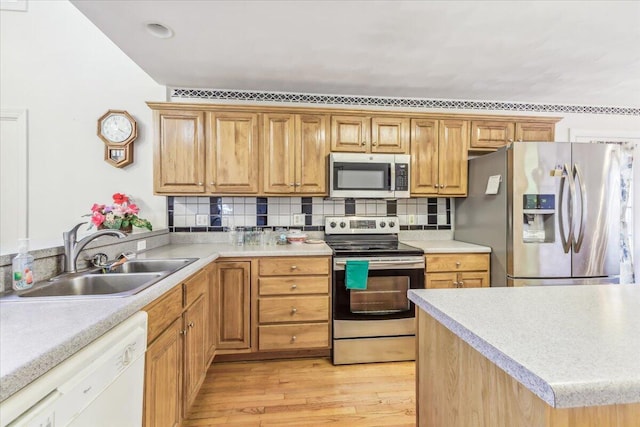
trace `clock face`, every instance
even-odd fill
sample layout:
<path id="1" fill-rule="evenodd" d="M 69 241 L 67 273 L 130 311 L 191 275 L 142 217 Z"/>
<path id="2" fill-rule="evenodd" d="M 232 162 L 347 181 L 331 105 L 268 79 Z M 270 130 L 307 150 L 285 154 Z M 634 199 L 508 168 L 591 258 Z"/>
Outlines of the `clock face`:
<path id="1" fill-rule="evenodd" d="M 102 135 L 110 141 L 114 143 L 120 143 L 128 139 L 131 135 L 133 131 L 133 127 L 131 121 L 126 116 L 119 114 L 113 114 L 102 120 L 101 131 Z"/>

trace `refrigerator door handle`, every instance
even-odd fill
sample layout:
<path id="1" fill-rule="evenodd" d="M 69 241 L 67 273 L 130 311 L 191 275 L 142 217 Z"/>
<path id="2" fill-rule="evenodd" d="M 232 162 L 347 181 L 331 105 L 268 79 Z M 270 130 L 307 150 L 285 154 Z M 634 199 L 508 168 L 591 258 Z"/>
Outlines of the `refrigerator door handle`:
<path id="1" fill-rule="evenodd" d="M 585 224 L 586 220 L 585 215 L 586 209 L 585 209 L 587 201 L 586 198 L 586 190 L 582 173 L 580 171 L 578 164 L 574 164 L 573 172 L 574 180 L 577 176 L 577 186 L 579 190 L 580 202 L 580 224 L 578 233 L 577 240 L 573 239 L 573 249 L 577 254 L 580 250 L 583 241 L 584 235 Z"/>
<path id="2" fill-rule="evenodd" d="M 560 181 L 559 200 L 559 207 L 558 211 L 559 219 L 559 228 L 563 249 L 566 254 L 570 252 L 573 236 L 573 231 L 572 222 L 573 216 L 572 211 L 573 205 L 572 200 L 573 202 L 574 184 L 568 164 L 564 164 Z M 569 192 L 569 196 L 567 200 L 569 216 L 569 222 L 568 226 L 569 234 L 567 237 L 565 234 L 565 223 L 563 213 L 565 180 L 566 182 L 568 177 Z"/>

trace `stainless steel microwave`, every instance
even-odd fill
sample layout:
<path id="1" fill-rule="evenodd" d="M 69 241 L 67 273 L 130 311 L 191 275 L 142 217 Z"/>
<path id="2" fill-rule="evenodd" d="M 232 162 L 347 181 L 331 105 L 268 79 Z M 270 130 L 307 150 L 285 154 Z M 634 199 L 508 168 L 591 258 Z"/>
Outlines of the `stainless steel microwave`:
<path id="1" fill-rule="evenodd" d="M 330 197 L 337 198 L 410 198 L 409 188 L 410 178 L 410 155 L 350 153 L 330 153 Z"/>

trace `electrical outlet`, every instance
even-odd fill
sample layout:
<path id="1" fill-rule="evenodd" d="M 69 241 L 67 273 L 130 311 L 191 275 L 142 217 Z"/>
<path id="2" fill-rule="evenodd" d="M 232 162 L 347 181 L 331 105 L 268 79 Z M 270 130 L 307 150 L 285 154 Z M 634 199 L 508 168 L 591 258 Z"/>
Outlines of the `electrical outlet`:
<path id="1" fill-rule="evenodd" d="M 413 225 L 411 224 L 415 224 L 415 215 L 408 215 L 408 224 Z"/>
<path id="2" fill-rule="evenodd" d="M 141 251 L 146 249 L 146 240 L 139 240 L 137 243 L 137 251 Z"/>
<path id="3" fill-rule="evenodd" d="M 305 214 L 293 214 L 292 217 L 292 225 L 295 226 L 304 226 L 305 224 Z"/>
<path id="4" fill-rule="evenodd" d="M 196 215 L 196 225 L 199 226 L 207 226 L 208 224 L 208 215 L 204 214 L 198 214 L 200 215 Z"/>

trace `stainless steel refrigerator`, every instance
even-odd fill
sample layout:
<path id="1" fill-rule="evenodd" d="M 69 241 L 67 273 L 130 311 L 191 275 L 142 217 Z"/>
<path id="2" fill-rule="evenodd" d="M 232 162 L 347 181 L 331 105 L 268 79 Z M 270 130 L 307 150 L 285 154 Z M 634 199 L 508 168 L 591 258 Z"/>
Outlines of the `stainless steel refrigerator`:
<path id="1" fill-rule="evenodd" d="M 516 142 L 496 152 L 469 159 L 469 197 L 455 200 L 455 240 L 491 246 L 491 286 L 507 286 L 618 283 L 620 271 L 619 247 L 620 237 L 620 146 L 616 144 L 584 143 Z"/>

